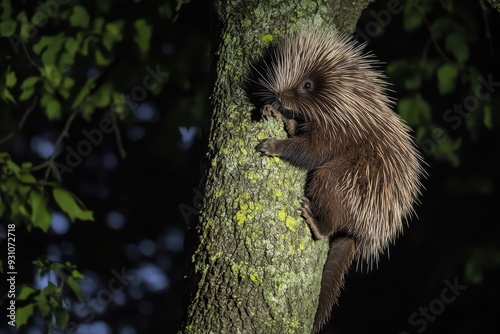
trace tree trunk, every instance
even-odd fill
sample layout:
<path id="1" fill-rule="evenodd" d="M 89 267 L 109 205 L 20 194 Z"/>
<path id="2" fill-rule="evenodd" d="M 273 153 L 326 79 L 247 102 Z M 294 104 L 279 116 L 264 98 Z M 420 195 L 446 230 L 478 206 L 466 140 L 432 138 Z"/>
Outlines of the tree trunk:
<path id="1" fill-rule="evenodd" d="M 216 22 L 214 32 L 213 92 L 211 98 L 211 121 L 207 157 L 208 161 L 203 204 L 197 225 L 190 228 L 195 240 L 191 251 L 186 254 L 191 270 L 187 274 L 187 303 L 181 333 L 307 333 L 311 330 L 318 299 L 322 270 L 328 251 L 328 240 L 315 242 L 307 225 L 300 215 L 299 197 L 303 195 L 306 173 L 277 158 L 263 157 L 255 151 L 255 146 L 267 137 L 286 138 L 282 123 L 273 120 L 258 121 L 256 106 L 252 105 L 244 83 L 251 70 L 249 64 L 261 57 L 269 43 L 283 36 L 293 25 L 304 26 L 312 24 L 326 26 L 344 31 L 353 31 L 361 11 L 369 1 L 354 2 L 350 1 L 253 1 L 215 1 Z"/>

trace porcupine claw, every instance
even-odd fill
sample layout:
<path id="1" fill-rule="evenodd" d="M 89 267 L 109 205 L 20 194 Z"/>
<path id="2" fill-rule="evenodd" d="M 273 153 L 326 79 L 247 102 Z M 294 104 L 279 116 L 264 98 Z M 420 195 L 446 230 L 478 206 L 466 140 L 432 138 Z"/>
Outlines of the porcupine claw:
<path id="1" fill-rule="evenodd" d="M 323 238 L 327 236 L 323 234 L 319 231 L 318 227 L 318 222 L 311 210 L 310 202 L 308 198 L 304 196 L 302 196 L 301 198 L 300 196 L 301 203 L 302 217 L 304 218 L 311 229 L 314 235 L 317 240 L 323 239 Z"/>
<path id="2" fill-rule="evenodd" d="M 256 146 L 256 150 L 266 156 L 276 156 L 274 149 L 276 141 L 276 139 L 271 137 L 269 137 L 269 138 L 263 141 L 259 144 Z"/>
<path id="3" fill-rule="evenodd" d="M 268 119 L 272 117 L 280 121 L 283 121 L 284 118 L 282 114 L 278 111 L 271 105 L 267 104 L 262 107 L 260 111 L 263 118 L 267 120 Z"/>
<path id="4" fill-rule="evenodd" d="M 301 202 L 303 212 L 304 210 L 308 211 L 309 214 L 311 214 L 310 207 L 310 203 L 309 199 L 305 196 L 301 196 L 299 199 Z"/>

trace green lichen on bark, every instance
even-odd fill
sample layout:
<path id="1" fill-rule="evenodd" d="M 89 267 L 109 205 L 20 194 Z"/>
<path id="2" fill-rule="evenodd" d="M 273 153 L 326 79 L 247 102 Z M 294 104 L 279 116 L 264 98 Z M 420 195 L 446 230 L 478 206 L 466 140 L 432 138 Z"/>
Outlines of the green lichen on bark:
<path id="1" fill-rule="evenodd" d="M 207 157 L 209 161 L 204 193 L 205 199 L 196 228 L 198 242 L 191 257 L 193 270 L 187 279 L 193 285 L 181 333 L 305 333 L 310 331 L 316 309 L 322 269 L 328 250 L 328 241 L 315 242 L 307 225 L 301 216 L 299 199 L 303 194 L 307 172 L 294 167 L 279 158 L 263 157 L 255 151 L 255 146 L 267 137 L 285 138 L 286 134 L 281 123 L 274 120 L 254 121 L 251 116 L 256 110 L 244 88 L 244 79 L 250 74 L 250 64 L 261 56 L 269 45 L 291 30 L 310 24 L 353 28 L 360 14 L 361 5 L 352 7 L 353 2 L 329 1 L 216 1 L 214 5 L 218 18 L 218 28 L 215 33 L 218 43 L 215 50 L 214 87 L 211 97 L 211 121 Z M 368 1 L 355 3 L 366 5 Z"/>

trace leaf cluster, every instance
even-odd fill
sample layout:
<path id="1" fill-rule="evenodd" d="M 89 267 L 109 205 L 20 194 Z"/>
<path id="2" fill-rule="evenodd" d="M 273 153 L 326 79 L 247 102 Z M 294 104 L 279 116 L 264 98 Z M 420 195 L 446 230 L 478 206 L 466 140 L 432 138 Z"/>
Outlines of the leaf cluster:
<path id="1" fill-rule="evenodd" d="M 125 156 L 118 122 L 132 121 L 133 109 L 146 98 L 133 93 L 137 86 L 150 95 L 157 96 L 169 81 L 168 77 L 160 76 L 146 81 L 147 68 L 158 69 L 164 55 L 154 42 L 161 34 L 160 26 L 175 19 L 184 1 L 166 0 L 143 3 L 139 1 L 94 1 L 82 3 L 75 1 L 40 1 L 29 4 L 8 0 L 0 0 L 0 105 L 2 110 L 0 114 L 0 218 L 8 220 L 30 232 L 37 229 L 47 233 L 52 221 L 52 211 L 63 211 L 71 221 L 94 221 L 94 215 L 75 194 L 64 186 L 55 161 L 65 140 L 71 135 L 71 127 L 76 120 L 89 121 L 93 119 L 107 117 L 112 120 L 118 148 L 121 156 Z M 77 283 L 81 276 L 73 264 L 38 260 L 33 264 L 39 267 L 39 276 L 51 272 L 59 277 L 59 285 L 49 282 L 48 286 L 39 290 L 24 284 L 16 299 L 26 305 L 17 310 L 17 326 L 23 326 L 37 309 L 51 325 L 54 318 L 57 326 L 64 326 L 68 319 L 63 288 L 66 284 L 81 300 L 82 294 Z M 20 164 L 16 162 L 16 155 L 1 151 L 12 143 L 12 139 L 23 134 L 24 126 L 32 118 L 41 119 L 63 129 L 54 144 L 53 154 L 42 161 L 35 159 Z"/>
<path id="2" fill-rule="evenodd" d="M 47 322 L 53 328 L 64 328 L 67 324 L 69 320 L 69 315 L 65 301 L 67 294 L 64 290 L 65 286 L 69 287 L 79 301 L 83 302 L 84 296 L 77 282 L 82 279 L 83 275 L 77 270 L 76 266 L 68 262 L 63 263 L 52 261 L 45 258 L 34 261 L 34 265 L 38 268 L 37 272 L 40 277 L 56 277 L 57 285 L 50 280 L 45 288 L 39 289 L 29 285 L 23 285 L 19 287 L 19 293 L 17 297 L 17 301 L 20 305 L 16 310 L 16 325 L 18 328 L 26 324 L 33 315 L 37 309 Z"/>
<path id="3" fill-rule="evenodd" d="M 484 56 L 476 51 L 478 44 L 488 45 L 490 41 L 480 38 L 480 29 L 487 29 L 489 23 L 479 21 L 471 16 L 473 9 L 479 11 L 479 4 L 465 3 L 449 0 L 434 0 L 418 1 L 408 0 L 403 3 L 403 28 L 409 36 L 424 36 L 425 44 L 417 46 L 422 49 L 418 57 L 402 58 L 391 61 L 387 67 L 387 74 L 396 85 L 396 89 L 401 95 L 397 107 L 398 113 L 413 127 L 417 129 L 416 134 L 417 139 L 422 145 L 426 154 L 437 160 L 445 160 L 458 167 L 460 161 L 459 151 L 462 146 L 462 133 L 467 130 L 473 136 L 482 128 L 491 129 L 500 126 L 500 120 L 494 113 L 500 106 L 497 92 L 490 93 L 483 83 L 489 80 L 482 67 L 484 64 L 480 61 Z M 449 104 L 435 103 L 439 101 L 449 101 Z M 482 28 L 483 23 L 487 28 Z"/>

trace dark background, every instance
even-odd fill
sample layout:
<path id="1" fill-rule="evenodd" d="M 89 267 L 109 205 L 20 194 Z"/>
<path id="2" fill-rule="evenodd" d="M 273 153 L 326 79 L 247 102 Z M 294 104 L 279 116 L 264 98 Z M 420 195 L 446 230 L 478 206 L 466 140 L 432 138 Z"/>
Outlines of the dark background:
<path id="1" fill-rule="evenodd" d="M 170 77 L 161 94 L 148 97 L 149 108 L 142 112 L 135 110 L 135 121 L 122 123 L 122 131 L 127 157 L 121 161 L 114 135 L 105 135 L 103 141 L 82 164 L 63 179 L 66 187 L 76 193 L 95 214 L 95 222 L 79 222 L 72 224 L 66 233 L 17 232 L 20 282 L 34 282 L 32 259 L 47 253 L 50 259 L 74 262 L 85 276 L 82 287 L 87 297 L 84 313 L 78 314 L 78 302 L 72 301 L 72 320 L 80 324 L 80 333 L 174 333 L 179 325 L 183 287 L 182 270 L 184 233 L 187 222 L 196 211 L 199 197 L 193 189 L 198 187 L 203 151 L 202 129 L 208 105 L 210 28 L 209 6 L 204 0 L 183 5 L 177 21 L 164 23 L 153 42 Z M 419 219 L 412 219 L 401 238 L 390 249 L 390 260 L 384 257 L 376 270 L 365 274 L 352 269 L 347 279 L 345 290 L 324 333 L 362 333 L 371 332 L 394 333 L 491 333 L 495 327 L 494 316 L 499 279 L 500 253 L 498 242 L 499 228 L 495 208 L 498 203 L 500 140 L 498 126 L 485 127 L 481 108 L 472 117 L 477 123 L 453 129 L 442 118 L 443 112 L 472 94 L 465 81 L 460 82 L 452 94 L 442 95 L 438 92 L 436 76 L 432 76 L 421 85 L 420 92 L 432 107 L 432 119 L 420 124 L 429 133 L 435 128 L 444 129 L 451 140 L 461 139 L 460 147 L 445 154 L 424 154 L 428 174 L 421 204 L 415 208 Z M 476 28 L 477 40 L 469 42 L 470 58 L 466 66 L 474 66 L 485 79 L 491 74 L 494 82 L 500 81 L 498 66 L 500 38 L 500 15 L 494 10 L 484 11 L 479 4 L 472 3 L 451 12 L 444 8 L 444 0 L 426 3 L 431 8 L 426 19 L 429 23 L 439 17 L 460 13 L 453 18 L 462 26 L 473 24 Z M 425 24 L 411 32 L 404 29 L 405 13 L 391 15 L 389 23 L 368 41 L 367 47 L 385 64 L 400 59 L 418 59 L 431 38 Z M 56 134 L 62 127 L 35 115 L 28 122 L 9 149 L 16 162 L 37 158 L 30 145 L 33 137 L 42 132 Z M 121 292 L 113 295 L 113 301 L 92 307 L 92 300 L 102 299 L 110 281 L 123 267 L 131 277 Z M 78 120 L 71 129 L 76 134 L 64 143 L 73 147 L 82 139 L 80 132 L 98 127 L 100 117 L 96 116 L 91 121 Z M 357 26 L 362 30 L 386 8 L 388 3 L 380 1 L 366 9 Z M 39 333 L 44 331 L 43 319 L 38 315 L 20 332 Z M 390 78 L 397 99 L 408 93 L 394 78 Z M 439 53 L 430 46 L 429 56 L 440 57 Z M 181 136 L 181 128 L 195 136 Z M 491 40 L 484 35 L 489 28 Z M 499 113 L 498 103 L 492 113 Z"/>

